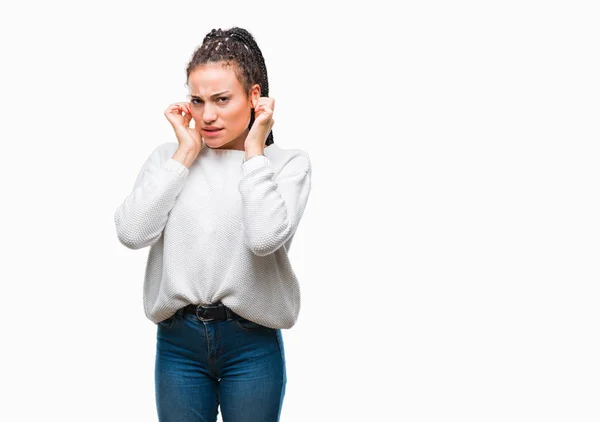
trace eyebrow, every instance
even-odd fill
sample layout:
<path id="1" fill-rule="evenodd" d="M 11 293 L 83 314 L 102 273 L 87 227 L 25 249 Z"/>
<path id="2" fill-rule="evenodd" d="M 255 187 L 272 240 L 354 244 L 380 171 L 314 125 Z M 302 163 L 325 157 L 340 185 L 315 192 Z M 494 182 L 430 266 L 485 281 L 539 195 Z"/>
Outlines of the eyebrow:
<path id="1" fill-rule="evenodd" d="M 217 97 L 218 96 L 229 92 L 229 90 L 224 90 L 226 91 L 223 91 L 216 93 L 211 96 L 211 98 Z M 191 95 L 191 98 L 198 99 L 203 99 L 199 96 L 195 95 Z"/>

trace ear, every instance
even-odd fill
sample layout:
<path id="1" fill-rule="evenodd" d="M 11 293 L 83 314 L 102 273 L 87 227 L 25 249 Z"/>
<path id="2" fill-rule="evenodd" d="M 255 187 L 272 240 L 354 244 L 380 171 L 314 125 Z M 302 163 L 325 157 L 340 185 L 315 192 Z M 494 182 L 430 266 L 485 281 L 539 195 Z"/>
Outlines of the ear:
<path id="1" fill-rule="evenodd" d="M 251 98 L 252 108 L 256 108 L 258 101 L 260 97 L 261 93 L 260 85 L 258 84 L 254 84 L 251 89 Z"/>

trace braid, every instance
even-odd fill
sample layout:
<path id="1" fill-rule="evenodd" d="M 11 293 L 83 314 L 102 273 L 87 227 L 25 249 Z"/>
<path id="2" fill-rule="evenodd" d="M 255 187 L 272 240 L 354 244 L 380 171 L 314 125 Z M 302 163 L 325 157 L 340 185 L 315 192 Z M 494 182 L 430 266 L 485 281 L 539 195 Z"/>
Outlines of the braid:
<path id="1" fill-rule="evenodd" d="M 201 46 L 196 49 L 186 69 L 186 81 L 191 73 L 197 66 L 210 62 L 223 62 L 228 65 L 232 65 L 238 79 L 248 94 L 252 85 L 257 84 L 261 87 L 261 96 L 268 96 L 269 91 L 268 76 L 264 58 L 260 49 L 253 36 L 245 29 L 238 27 L 233 27 L 226 30 L 212 29 L 204 38 Z M 273 131 L 271 130 L 266 141 L 267 146 L 274 143 Z M 248 129 L 252 128 L 255 118 L 255 113 L 253 109 Z"/>

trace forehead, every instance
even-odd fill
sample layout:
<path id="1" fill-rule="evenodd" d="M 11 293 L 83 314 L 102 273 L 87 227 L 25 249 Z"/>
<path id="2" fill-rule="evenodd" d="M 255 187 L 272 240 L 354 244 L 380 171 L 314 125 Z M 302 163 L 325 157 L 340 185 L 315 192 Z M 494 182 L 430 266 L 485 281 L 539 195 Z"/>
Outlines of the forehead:
<path id="1" fill-rule="evenodd" d="M 188 86 L 191 94 L 210 95 L 214 93 L 228 89 L 234 91 L 240 91 L 242 87 L 237 78 L 234 70 L 232 66 L 227 66 L 220 63 L 208 63 L 197 67 L 190 73 L 188 81 Z"/>

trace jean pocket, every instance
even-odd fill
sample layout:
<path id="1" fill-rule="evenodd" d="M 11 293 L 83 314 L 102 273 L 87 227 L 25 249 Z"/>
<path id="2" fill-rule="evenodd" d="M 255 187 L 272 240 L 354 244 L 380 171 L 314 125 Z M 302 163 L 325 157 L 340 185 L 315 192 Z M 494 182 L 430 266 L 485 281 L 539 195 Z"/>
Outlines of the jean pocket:
<path id="1" fill-rule="evenodd" d="M 236 319 L 235 322 L 237 326 L 244 330 L 248 331 L 267 330 L 273 330 L 270 328 L 265 326 L 249 320 L 244 318 L 240 319 Z"/>
<path id="2" fill-rule="evenodd" d="M 167 328 L 171 327 L 176 317 L 176 314 L 175 314 L 170 317 L 163 320 L 157 323 L 158 326 L 163 328 Z"/>

